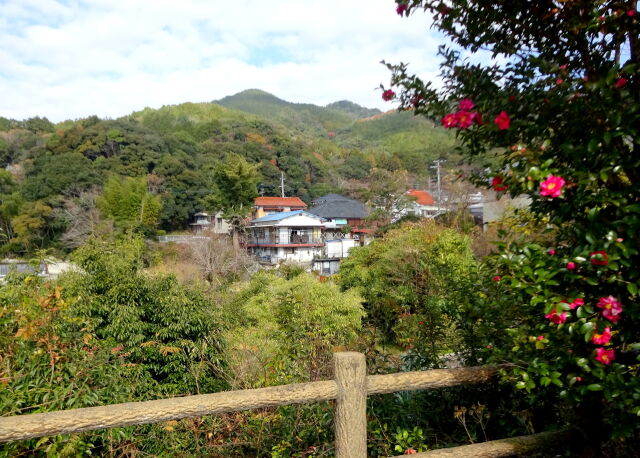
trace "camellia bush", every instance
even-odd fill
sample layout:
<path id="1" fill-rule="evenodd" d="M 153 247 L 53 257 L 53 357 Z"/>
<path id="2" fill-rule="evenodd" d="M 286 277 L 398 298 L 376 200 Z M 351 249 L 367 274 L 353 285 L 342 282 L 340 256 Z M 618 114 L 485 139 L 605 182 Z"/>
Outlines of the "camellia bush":
<path id="1" fill-rule="evenodd" d="M 520 238 L 500 243 L 498 253 L 488 260 L 487 286 L 478 301 L 484 304 L 484 316 L 493 321 L 495 341 L 492 345 L 494 359 L 515 363 L 508 375 L 516 386 L 534 395 L 555 389 L 555 394 L 577 408 L 598 434 L 627 437 L 638 434 L 640 407 L 640 308 L 637 301 L 640 284 L 640 147 L 638 136 L 640 125 L 640 12 L 635 1 L 559 1 L 537 2 L 452 0 L 444 1 L 396 1 L 396 12 L 403 16 L 426 13 L 433 17 L 433 27 L 451 39 L 450 45 L 440 47 L 442 85 L 436 87 L 411 74 L 407 64 L 386 64 L 392 73 L 390 87 L 383 87 L 383 99 L 400 102 L 400 107 L 428 117 L 457 132 L 462 153 L 487 167 L 472 180 L 501 194 L 530 196 L 532 213 L 549 221 L 545 236 L 530 240 Z"/>

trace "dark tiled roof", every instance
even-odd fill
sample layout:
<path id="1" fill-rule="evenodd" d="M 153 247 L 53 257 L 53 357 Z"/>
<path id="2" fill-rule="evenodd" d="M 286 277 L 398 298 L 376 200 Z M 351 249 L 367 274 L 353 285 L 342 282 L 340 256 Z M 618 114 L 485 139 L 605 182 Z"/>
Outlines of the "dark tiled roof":
<path id="1" fill-rule="evenodd" d="M 355 200 L 336 194 L 328 194 L 328 195 L 320 197 L 314 200 L 314 206 L 308 210 L 311 213 L 324 218 L 351 218 L 355 219 L 360 218 L 364 218 L 367 216 L 367 212 L 363 204 Z"/>

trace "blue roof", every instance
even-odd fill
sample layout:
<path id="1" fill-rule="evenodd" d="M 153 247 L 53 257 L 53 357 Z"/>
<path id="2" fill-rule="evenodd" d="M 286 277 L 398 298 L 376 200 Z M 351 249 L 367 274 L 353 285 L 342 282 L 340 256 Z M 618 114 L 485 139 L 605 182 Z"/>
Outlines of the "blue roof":
<path id="1" fill-rule="evenodd" d="M 280 221 L 289 217 L 297 215 L 304 214 L 311 217 L 322 220 L 322 218 L 316 215 L 311 214 L 303 210 L 295 210 L 297 211 L 281 212 L 273 213 L 260 218 L 255 219 L 251 221 L 251 223 L 260 222 Z"/>

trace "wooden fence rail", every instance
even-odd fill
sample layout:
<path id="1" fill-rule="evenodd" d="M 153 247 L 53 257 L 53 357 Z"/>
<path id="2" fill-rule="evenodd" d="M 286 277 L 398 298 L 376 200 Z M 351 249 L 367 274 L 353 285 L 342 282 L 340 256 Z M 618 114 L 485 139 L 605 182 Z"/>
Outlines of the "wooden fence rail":
<path id="1" fill-rule="evenodd" d="M 366 458 L 366 395 L 402 391 L 442 388 L 489 381 L 497 373 L 498 367 L 488 366 L 412 372 L 367 376 L 365 358 L 363 354 L 352 352 L 334 353 L 334 380 L 278 386 L 258 389 L 232 391 L 140 402 L 135 402 L 61 411 L 5 417 L 0 417 L 0 442 L 126 426 L 146 424 L 178 419 L 284 405 L 336 400 L 335 424 L 336 458 Z M 564 432 L 495 441 L 474 445 L 483 447 L 481 456 L 509 456 L 504 453 L 520 453 L 524 444 L 530 449 L 548 444 L 553 438 L 560 438 Z M 467 452 L 451 456 L 475 456 L 467 448 Z M 495 454 L 491 454 L 491 443 L 495 444 Z M 465 448 L 457 447 L 448 451 Z"/>

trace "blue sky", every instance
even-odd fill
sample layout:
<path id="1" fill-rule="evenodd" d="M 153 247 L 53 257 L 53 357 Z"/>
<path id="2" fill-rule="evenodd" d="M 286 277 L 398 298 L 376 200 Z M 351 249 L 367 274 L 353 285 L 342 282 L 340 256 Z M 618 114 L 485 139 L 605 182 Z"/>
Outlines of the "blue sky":
<path id="1" fill-rule="evenodd" d="M 427 80 L 438 73 L 436 50 L 441 41 L 429 28 L 429 17 L 420 14 L 407 18 L 397 17 L 393 0 L 237 0 L 233 2 L 213 0 L 0 0 L 0 116 L 20 119 L 38 115 L 57 121 L 80 118 L 93 114 L 103 117 L 118 117 L 139 109 L 186 102 L 210 101 L 250 88 L 261 88 L 289 101 L 322 105 L 346 98 L 365 106 L 388 109 L 393 106 L 381 101 L 378 85 L 390 76 L 379 60 L 411 62 L 411 68 Z"/>

